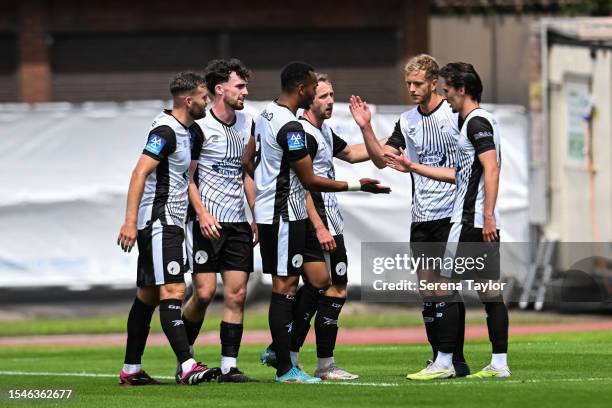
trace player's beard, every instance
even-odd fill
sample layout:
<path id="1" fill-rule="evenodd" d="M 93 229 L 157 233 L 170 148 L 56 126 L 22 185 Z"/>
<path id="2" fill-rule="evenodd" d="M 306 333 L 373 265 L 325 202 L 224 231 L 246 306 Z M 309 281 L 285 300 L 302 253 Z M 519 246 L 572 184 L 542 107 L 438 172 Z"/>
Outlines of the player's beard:
<path id="1" fill-rule="evenodd" d="M 227 104 L 235 110 L 240 110 L 244 109 L 244 100 L 235 99 L 237 100 L 229 101 L 225 101 Z"/>
<path id="2" fill-rule="evenodd" d="M 311 106 L 314 101 L 315 95 L 312 95 L 312 96 L 302 102 L 298 108 L 307 109 Z"/>
<path id="3" fill-rule="evenodd" d="M 189 111 L 190 116 L 195 120 L 201 119 L 205 117 L 206 115 L 206 106 L 201 106 L 194 104 L 193 104 Z"/>

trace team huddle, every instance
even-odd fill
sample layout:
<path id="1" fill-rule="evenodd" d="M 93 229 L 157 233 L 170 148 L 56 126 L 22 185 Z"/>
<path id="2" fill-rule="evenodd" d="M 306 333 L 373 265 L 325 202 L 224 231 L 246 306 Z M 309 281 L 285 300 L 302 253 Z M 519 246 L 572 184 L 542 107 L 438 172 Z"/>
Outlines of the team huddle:
<path id="1" fill-rule="evenodd" d="M 255 244 L 259 243 L 263 272 L 273 277 L 268 319 L 272 342 L 261 354 L 261 363 L 276 368 L 275 382 L 317 383 L 325 380 L 350 381 L 360 377 L 340 367 L 334 359 L 339 317 L 347 296 L 348 259 L 343 236 L 344 222 L 335 193 L 347 191 L 388 194 L 392 191 L 375 179 L 335 180 L 334 157 L 352 164 L 371 160 L 378 168 L 388 167 L 410 174 L 413 187 L 411 249 L 433 256 L 466 254 L 470 250 L 460 243 L 484 242 L 490 262 L 484 271 L 473 271 L 469 278 L 481 281 L 499 280 L 499 219 L 496 202 L 501 163 L 499 130 L 493 116 L 479 106 L 483 83 L 470 63 L 449 63 L 440 70 L 432 56 L 418 55 L 405 66 L 406 85 L 416 107 L 402 114 L 391 136 L 379 139 L 374 133 L 368 104 L 356 95 L 350 98 L 350 111 L 363 136 L 364 143 L 349 145 L 325 122 L 333 114 L 334 92 L 330 79 L 304 62 L 288 63 L 281 72 L 281 94 L 267 105 L 255 120 L 243 112 L 250 72 L 238 59 L 210 61 L 203 76 L 190 72 L 177 74 L 169 84 L 174 106 L 156 116 L 149 130 L 145 146 L 130 180 L 125 220 L 117 242 L 127 252 L 138 245 L 137 293 L 128 318 L 125 358 L 119 381 L 122 386 L 160 384 L 143 370 L 141 362 L 153 312 L 159 305 L 161 326 L 177 358 L 176 383 L 192 385 L 213 380 L 221 382 L 245 382 L 256 381 L 238 368 L 237 360 L 243 332 L 244 304 Z M 492 350 L 491 363 L 472 376 L 463 354 L 465 310 L 460 294 L 452 290 L 422 290 L 423 318 L 433 357 L 424 369 L 406 377 L 414 381 L 468 376 L 474 378 L 507 377 L 508 313 L 499 290 L 485 289 L 478 293 L 485 307 Z M 224 309 L 220 326 L 221 366 L 212 368 L 194 359 L 194 346 L 217 286 L 217 273 L 223 281 Z M 298 356 L 314 318 L 317 364 L 313 377 L 305 372 Z M 467 277 L 452 270 L 421 270 L 417 278 L 435 283 L 456 282 Z M 187 300 L 184 273 L 192 272 L 193 291 Z M 445 97 L 436 92 L 438 77 L 442 78 Z"/>

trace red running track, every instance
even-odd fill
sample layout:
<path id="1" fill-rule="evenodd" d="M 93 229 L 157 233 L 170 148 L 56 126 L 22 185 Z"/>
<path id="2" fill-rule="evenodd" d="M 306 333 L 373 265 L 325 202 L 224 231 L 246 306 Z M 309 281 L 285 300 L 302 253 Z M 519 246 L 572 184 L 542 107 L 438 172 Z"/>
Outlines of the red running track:
<path id="1" fill-rule="evenodd" d="M 412 327 L 410 328 L 384 328 L 340 329 L 337 342 L 339 344 L 369 345 L 376 344 L 410 344 L 427 343 L 425 332 L 422 327 Z M 117 334 L 60 335 L 16 337 L 0 337 L 0 347 L 37 346 L 65 346 L 82 347 L 121 346 L 125 345 L 125 333 Z M 612 320 L 601 321 L 555 324 L 510 325 L 510 336 L 520 336 L 538 334 L 612 330 Z M 269 332 L 262 330 L 244 331 L 242 344 L 268 344 L 271 340 Z M 483 325 L 466 327 L 466 339 L 473 339 L 488 338 L 487 328 Z M 208 331 L 201 334 L 198 338 L 198 344 L 204 344 L 215 345 L 219 344 L 219 335 L 217 331 Z M 168 345 L 167 340 L 163 334 L 157 333 L 149 336 L 147 345 Z M 314 343 L 314 330 L 311 330 L 307 339 L 307 343 Z"/>

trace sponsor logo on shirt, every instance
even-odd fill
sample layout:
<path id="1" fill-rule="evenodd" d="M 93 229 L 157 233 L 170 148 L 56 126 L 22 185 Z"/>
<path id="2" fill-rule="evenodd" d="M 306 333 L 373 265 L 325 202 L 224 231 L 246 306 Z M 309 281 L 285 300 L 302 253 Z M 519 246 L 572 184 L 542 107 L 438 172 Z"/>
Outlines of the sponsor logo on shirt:
<path id="1" fill-rule="evenodd" d="M 288 132 L 287 135 L 288 147 L 289 151 L 299 150 L 305 148 L 305 136 L 304 132 L 300 131 L 296 131 L 298 132 Z"/>
<path id="2" fill-rule="evenodd" d="M 421 158 L 421 164 L 432 166 L 443 166 L 446 161 L 446 155 L 441 152 L 425 152 Z"/>
<path id="3" fill-rule="evenodd" d="M 164 138 L 156 134 L 151 134 L 148 139 L 145 149 L 146 150 L 158 156 L 167 142 Z"/>
<path id="4" fill-rule="evenodd" d="M 227 176 L 237 176 L 242 175 L 242 168 L 241 164 L 237 163 L 233 163 L 224 161 L 213 164 L 211 167 L 213 171 L 219 174 Z"/>
<path id="5" fill-rule="evenodd" d="M 474 134 L 474 140 L 478 140 L 484 138 L 493 137 L 493 133 L 489 131 L 481 131 Z"/>

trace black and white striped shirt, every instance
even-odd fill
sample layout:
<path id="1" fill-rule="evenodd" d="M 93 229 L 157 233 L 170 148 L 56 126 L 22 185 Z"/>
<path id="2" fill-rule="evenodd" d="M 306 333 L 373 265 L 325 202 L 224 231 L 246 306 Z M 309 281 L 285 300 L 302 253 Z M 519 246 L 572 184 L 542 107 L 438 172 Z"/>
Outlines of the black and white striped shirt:
<path id="1" fill-rule="evenodd" d="M 477 155 L 495 149 L 498 167 L 501 167 L 500 133 L 498 127 L 497 122 L 491 113 L 481 108 L 477 108 L 468 114 L 461 126 L 461 133 L 458 143 L 458 157 L 456 165 L 456 186 L 457 190 L 451 222 L 456 223 L 461 223 L 478 228 L 482 228 L 484 223 L 484 169 Z M 497 206 L 494 207 L 494 214 L 497 228 L 500 229 L 501 223 Z"/>
<path id="2" fill-rule="evenodd" d="M 254 179 L 256 190 L 256 197 L 255 212 L 257 223 L 269 224 L 299 220 L 304 220 L 308 218 L 305 199 L 305 191 L 299 179 L 290 166 L 290 162 L 299 160 L 307 155 L 306 138 L 303 126 L 286 106 L 281 105 L 274 101 L 268 104 L 255 121 L 256 155 L 256 165 Z"/>
<path id="3" fill-rule="evenodd" d="M 211 215 L 219 222 L 236 223 L 247 221 L 245 210 L 243 175 L 241 161 L 245 147 L 251 135 L 253 127 L 253 120 L 249 115 L 240 111 L 235 111 L 235 118 L 233 123 L 225 123 L 216 117 L 211 108 L 206 117 L 197 121 L 204 133 L 204 137 L 201 152 L 199 156 L 197 173 L 194 178 L 197 182 L 202 202 Z"/>
<path id="4" fill-rule="evenodd" d="M 149 130 L 147 142 L 142 153 L 160 162 L 155 170 L 147 176 L 138 212 L 138 228 L 142 229 L 158 220 L 164 225 L 174 225 L 184 227 L 186 217 L 188 202 L 187 190 L 188 186 L 188 171 L 191 160 L 199 154 L 198 141 L 201 141 L 201 128 L 195 123 L 190 127 L 186 127 L 173 116 L 169 110 L 165 110 L 155 118 Z"/>
<path id="5" fill-rule="evenodd" d="M 304 118 L 300 118 L 300 123 L 302 123 L 307 135 L 307 145 L 313 164 L 313 171 L 315 175 L 335 180 L 335 171 L 333 162 L 333 158 L 347 146 L 346 142 L 335 134 L 329 125 L 325 121 L 319 129 Z M 335 236 L 343 234 L 344 222 L 335 192 L 310 192 L 316 209 L 323 222 L 332 235 Z"/>
<path id="6" fill-rule="evenodd" d="M 458 115 L 453 112 L 447 101 L 443 100 L 433 111 L 427 114 L 422 114 L 418 106 L 402 114 L 395 127 L 394 132 L 386 144 L 398 149 L 403 147 L 411 161 L 435 167 L 455 167 L 456 157 L 457 139 L 459 138 Z M 455 185 L 427 178 L 411 172 L 413 187 L 412 222 L 419 222 L 437 220 L 452 217 L 455 195 Z"/>

